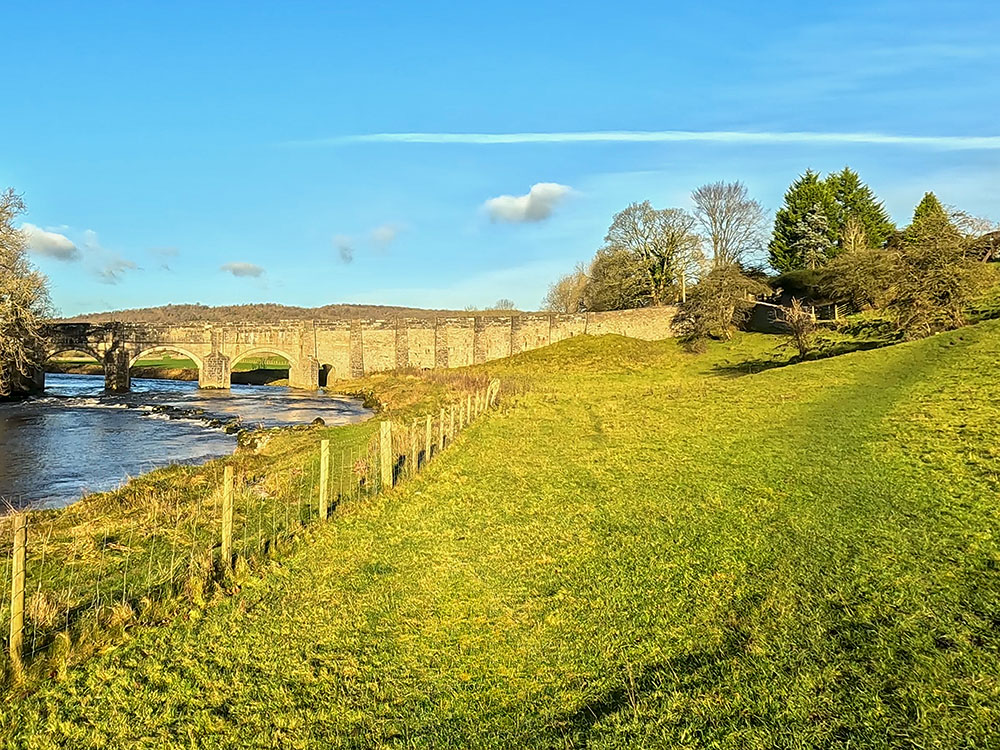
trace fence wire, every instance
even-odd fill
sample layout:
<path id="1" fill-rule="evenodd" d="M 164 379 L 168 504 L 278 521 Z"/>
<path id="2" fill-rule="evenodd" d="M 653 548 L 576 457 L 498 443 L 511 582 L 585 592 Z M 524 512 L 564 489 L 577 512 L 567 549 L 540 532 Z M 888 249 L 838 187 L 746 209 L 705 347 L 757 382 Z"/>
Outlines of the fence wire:
<path id="1" fill-rule="evenodd" d="M 159 623 L 193 607 L 203 607 L 212 596 L 232 589 L 234 582 L 289 546 L 306 529 L 333 516 L 341 506 L 362 502 L 413 476 L 460 435 L 478 416 L 499 403 L 499 381 L 492 381 L 485 387 L 415 418 L 388 419 L 391 438 L 383 443 L 384 430 L 367 431 L 349 438 L 333 430 L 326 442 L 326 519 L 321 514 L 321 441 L 305 451 L 292 450 L 278 458 L 255 460 L 240 454 L 199 467 L 175 467 L 165 479 L 90 497 L 61 510 L 23 511 L 27 526 L 23 594 L 15 590 L 13 578 L 17 552 L 14 531 L 20 512 L 0 517 L 0 566 L 8 595 L 0 609 L 0 631 L 8 645 L 0 675 L 19 680 L 25 668 L 41 674 L 64 674 L 68 666 L 120 635 L 131 623 Z M 224 503 L 227 465 L 233 468 L 230 554 L 223 554 Z M 18 613 L 23 611 L 23 628 L 10 628 Z M 388 464 L 390 476 L 384 476 L 381 467 Z"/>

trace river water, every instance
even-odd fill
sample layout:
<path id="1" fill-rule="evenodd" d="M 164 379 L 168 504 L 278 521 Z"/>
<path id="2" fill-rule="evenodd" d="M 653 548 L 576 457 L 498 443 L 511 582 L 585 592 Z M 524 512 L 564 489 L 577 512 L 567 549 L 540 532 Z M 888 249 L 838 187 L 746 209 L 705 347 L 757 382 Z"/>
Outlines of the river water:
<path id="1" fill-rule="evenodd" d="M 7 503 L 19 507 L 57 507 L 67 505 L 87 493 L 113 489 L 130 477 L 173 463 L 198 463 L 232 453 L 236 444 L 236 434 L 228 434 L 225 428 L 287 426 L 307 423 L 320 416 L 328 426 L 361 422 L 372 414 L 355 399 L 292 390 L 284 387 L 235 385 L 229 390 L 200 390 L 195 382 L 142 379 L 132 379 L 132 393 L 116 395 L 103 394 L 104 376 L 47 374 L 45 395 L 16 404 L 0 404 L 0 515 Z"/>

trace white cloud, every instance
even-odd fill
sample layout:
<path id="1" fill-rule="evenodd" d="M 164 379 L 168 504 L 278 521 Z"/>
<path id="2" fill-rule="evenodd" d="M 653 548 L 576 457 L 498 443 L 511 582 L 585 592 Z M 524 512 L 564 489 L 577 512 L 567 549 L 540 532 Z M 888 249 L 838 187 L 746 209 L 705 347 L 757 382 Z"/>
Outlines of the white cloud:
<path id="1" fill-rule="evenodd" d="M 53 231 L 48 231 L 29 223 L 24 223 L 21 227 L 21 231 L 25 235 L 29 251 L 33 253 L 63 261 L 74 261 L 79 259 L 81 253 L 75 243 L 63 234 Z"/>
<path id="2" fill-rule="evenodd" d="M 395 224 L 384 224 L 372 230 L 371 235 L 372 242 L 381 249 L 384 249 L 394 241 L 400 232 L 400 227 Z"/>
<path id="3" fill-rule="evenodd" d="M 495 145 L 504 144 L 621 143 L 705 142 L 731 144 L 823 144 L 827 145 L 850 144 L 890 145 L 945 150 L 1000 150 L 1000 136 L 966 136 L 958 135 L 920 136 L 859 132 L 744 131 L 592 131 L 570 132 L 482 133 L 382 133 L 351 135 L 322 139 L 288 142 L 289 146 L 332 146 L 371 142 L 398 143 Z"/>
<path id="4" fill-rule="evenodd" d="M 236 277 L 245 277 L 256 278 L 264 275 L 264 269 L 256 264 L 245 262 L 230 262 L 221 266 L 220 270 L 230 273 Z"/>
<path id="5" fill-rule="evenodd" d="M 556 204 L 572 192 L 570 187 L 556 183 L 537 183 L 532 186 L 527 194 L 519 196 L 504 195 L 489 199 L 483 204 L 492 221 L 523 222 L 533 222 L 545 220 L 551 215 Z"/>

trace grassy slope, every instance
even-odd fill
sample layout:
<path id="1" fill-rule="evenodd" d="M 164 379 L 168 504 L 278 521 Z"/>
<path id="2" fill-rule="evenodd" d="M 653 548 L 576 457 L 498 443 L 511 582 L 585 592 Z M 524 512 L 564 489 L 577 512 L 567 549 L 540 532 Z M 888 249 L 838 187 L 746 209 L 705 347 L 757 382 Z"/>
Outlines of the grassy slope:
<path id="1" fill-rule="evenodd" d="M 55 746 L 61 743 L 164 746 L 577 746 L 610 747 L 987 746 L 1000 725 L 1000 511 L 997 501 L 1000 448 L 999 325 L 987 323 L 920 342 L 736 377 L 738 362 L 758 358 L 771 341 L 749 335 L 693 358 L 669 342 L 651 344 L 614 338 L 575 339 L 492 368 L 535 381 L 516 407 L 476 425 L 416 480 L 368 505 L 354 506 L 274 571 L 192 622 L 135 631 L 130 641 L 2 710 L 9 745 Z"/>

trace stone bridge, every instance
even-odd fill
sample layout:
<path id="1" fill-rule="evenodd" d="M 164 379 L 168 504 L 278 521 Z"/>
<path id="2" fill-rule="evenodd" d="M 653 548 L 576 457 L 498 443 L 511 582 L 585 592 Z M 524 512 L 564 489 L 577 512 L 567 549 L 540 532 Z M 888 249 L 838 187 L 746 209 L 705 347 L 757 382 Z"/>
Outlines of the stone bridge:
<path id="1" fill-rule="evenodd" d="M 232 369 L 245 358 L 279 354 L 289 362 L 289 386 L 316 390 L 330 378 L 355 378 L 374 372 L 410 367 L 424 369 L 458 367 L 484 362 L 551 344 L 574 335 L 612 333 L 649 340 L 669 338 L 676 308 L 663 307 L 620 311 L 573 314 L 521 314 L 499 317 L 476 316 L 422 319 L 315 321 L 296 321 L 265 324 L 152 325 L 131 323 L 52 323 L 45 328 L 47 358 L 72 350 L 87 353 L 104 365 L 106 389 L 112 393 L 130 390 L 129 369 L 141 358 L 166 352 L 179 353 L 191 359 L 198 368 L 201 388 L 229 388 Z"/>

